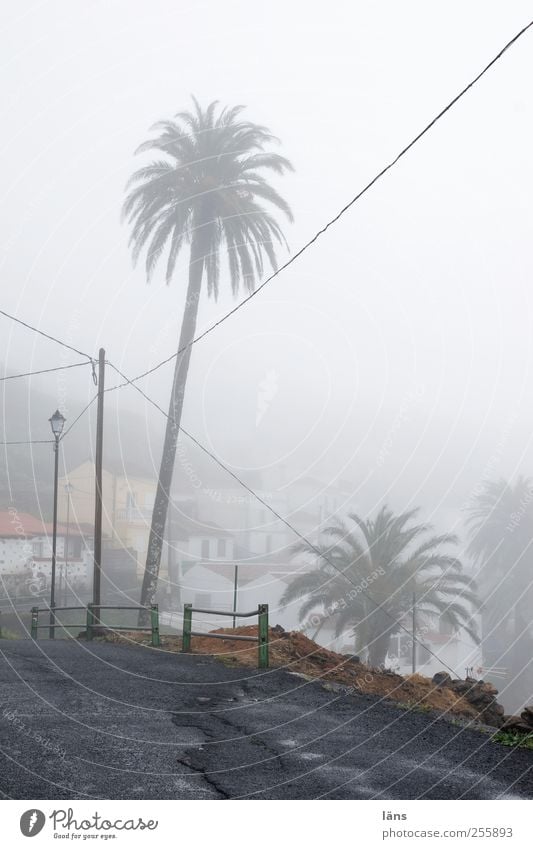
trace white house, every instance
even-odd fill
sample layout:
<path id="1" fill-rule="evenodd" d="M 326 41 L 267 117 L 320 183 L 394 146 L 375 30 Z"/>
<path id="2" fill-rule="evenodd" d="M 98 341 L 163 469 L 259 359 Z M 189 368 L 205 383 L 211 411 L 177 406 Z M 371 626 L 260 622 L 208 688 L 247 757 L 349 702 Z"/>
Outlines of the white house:
<path id="1" fill-rule="evenodd" d="M 52 526 L 35 517 L 12 508 L 7 511 L 0 511 L 0 579 L 8 591 L 15 590 L 20 595 L 21 585 L 27 585 L 26 589 L 39 585 L 44 591 L 49 584 L 51 575 L 52 541 Z M 91 543 L 93 538 L 88 529 L 86 533 L 78 527 L 57 525 L 56 564 L 58 580 L 62 579 L 72 585 L 80 585 L 87 582 L 92 559 Z"/>
<path id="2" fill-rule="evenodd" d="M 174 612 L 162 615 L 162 622 L 178 629 L 182 627 L 183 604 L 190 603 L 193 607 L 230 612 L 234 609 L 235 585 L 237 586 L 236 599 L 236 609 L 240 612 L 253 611 L 260 604 L 269 604 L 270 625 L 280 624 L 289 631 L 299 626 L 292 606 L 288 611 L 281 607 L 280 600 L 290 578 L 294 576 L 294 565 L 249 559 L 239 562 L 201 562 L 191 563 L 184 568 L 180 580 L 179 602 L 174 605 Z M 193 625 L 195 630 L 207 631 L 222 627 L 231 627 L 232 619 L 228 616 L 194 614 Z M 257 620 L 252 617 L 237 619 L 236 625 L 256 624 Z"/>

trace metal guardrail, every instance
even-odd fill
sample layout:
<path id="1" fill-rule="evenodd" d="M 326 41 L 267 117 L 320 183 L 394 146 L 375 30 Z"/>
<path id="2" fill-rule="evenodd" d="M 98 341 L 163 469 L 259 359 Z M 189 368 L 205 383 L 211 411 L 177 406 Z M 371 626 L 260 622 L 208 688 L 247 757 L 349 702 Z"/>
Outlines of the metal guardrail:
<path id="1" fill-rule="evenodd" d="M 37 640 L 39 629 L 72 628 L 85 628 L 87 640 L 92 640 L 96 631 L 105 630 L 115 632 L 150 631 L 152 646 L 160 647 L 159 618 L 158 604 L 147 607 L 140 605 L 131 606 L 121 605 L 96 605 L 91 603 L 84 607 L 77 607 L 71 606 L 63 607 L 45 608 L 31 607 L 31 638 Z M 104 610 L 150 610 L 150 626 L 121 626 L 115 627 L 104 624 L 99 614 Z M 80 610 L 86 611 L 86 620 L 82 623 L 65 623 L 57 622 L 56 615 L 57 611 L 71 611 Z M 53 613 L 53 623 L 39 624 L 39 613 Z"/>
<path id="2" fill-rule="evenodd" d="M 268 629 L 268 604 L 260 604 L 256 609 L 249 612 L 227 611 L 199 608 L 195 608 L 190 604 L 185 604 L 183 618 L 182 652 L 191 652 L 191 636 L 227 640 L 258 642 L 258 668 L 268 668 L 269 664 Z M 192 630 L 192 616 L 193 612 L 205 614 L 246 618 L 254 616 L 258 616 L 258 637 L 251 636 L 198 632 Z"/>
<path id="3" fill-rule="evenodd" d="M 57 622 L 56 617 L 56 611 L 85 610 L 85 607 L 77 606 L 46 608 L 39 608 L 35 606 L 31 608 L 31 622 L 30 635 L 32 639 L 37 640 L 39 629 L 48 629 L 53 632 L 55 628 L 84 628 L 87 623 L 74 623 L 66 625 Z M 39 623 L 39 613 L 53 614 L 53 620 L 44 625 Z"/>

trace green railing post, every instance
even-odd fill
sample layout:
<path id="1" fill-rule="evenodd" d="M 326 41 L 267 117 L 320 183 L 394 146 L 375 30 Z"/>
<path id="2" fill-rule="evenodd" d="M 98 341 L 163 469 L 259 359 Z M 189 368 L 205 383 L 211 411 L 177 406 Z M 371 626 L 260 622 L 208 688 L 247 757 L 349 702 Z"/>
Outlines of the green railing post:
<path id="1" fill-rule="evenodd" d="M 269 648 L 268 644 L 269 640 L 268 629 L 268 604 L 263 604 L 258 606 L 258 668 L 269 668 Z"/>
<path id="2" fill-rule="evenodd" d="M 93 636 L 94 616 L 92 602 L 87 605 L 86 637 L 88 641 L 92 640 Z"/>
<path id="3" fill-rule="evenodd" d="M 151 618 L 152 640 L 152 646 L 156 647 L 160 647 L 159 622 L 158 605 L 154 603 L 151 607 Z"/>
<path id="4" fill-rule="evenodd" d="M 30 635 L 32 639 L 37 640 L 38 630 L 37 628 L 38 624 L 38 617 L 39 611 L 38 607 L 31 607 L 31 628 Z"/>
<path id="5" fill-rule="evenodd" d="M 190 651 L 191 641 L 192 619 L 192 604 L 184 604 L 183 624 L 182 645 L 182 651 L 186 652 Z"/>

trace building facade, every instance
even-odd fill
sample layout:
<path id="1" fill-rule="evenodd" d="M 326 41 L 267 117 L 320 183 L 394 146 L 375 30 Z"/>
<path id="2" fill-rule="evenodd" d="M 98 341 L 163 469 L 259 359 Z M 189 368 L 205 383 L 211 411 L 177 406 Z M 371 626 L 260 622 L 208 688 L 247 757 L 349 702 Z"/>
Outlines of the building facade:
<path id="1" fill-rule="evenodd" d="M 45 592 L 50 585 L 52 558 L 52 526 L 33 516 L 12 509 L 0 512 L 0 577 L 6 594 L 15 596 Z M 92 568 L 92 535 L 87 528 L 83 529 L 59 524 L 57 528 L 56 557 L 56 577 L 58 584 L 64 583 L 72 588 L 88 586 Z"/>
<path id="2" fill-rule="evenodd" d="M 157 486 L 153 479 L 115 473 L 105 468 L 102 475 L 102 498 L 103 502 L 102 519 L 103 545 L 109 549 L 121 549 L 135 552 L 139 573 L 144 567 L 149 535 L 152 511 Z M 94 462 L 86 461 L 59 480 L 58 517 L 61 522 L 69 522 L 76 526 L 94 522 L 95 496 L 95 479 Z"/>

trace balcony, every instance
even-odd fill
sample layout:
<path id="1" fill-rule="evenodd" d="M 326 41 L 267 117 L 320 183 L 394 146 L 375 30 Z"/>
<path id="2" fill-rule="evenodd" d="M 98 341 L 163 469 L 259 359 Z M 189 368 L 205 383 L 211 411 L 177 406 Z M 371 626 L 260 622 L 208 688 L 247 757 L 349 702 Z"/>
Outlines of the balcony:
<path id="1" fill-rule="evenodd" d="M 151 522 L 152 510 L 150 509 L 145 509 L 137 507 L 131 507 L 124 509 L 120 509 L 116 511 L 116 520 L 129 523 L 141 523 L 144 525 Z"/>

